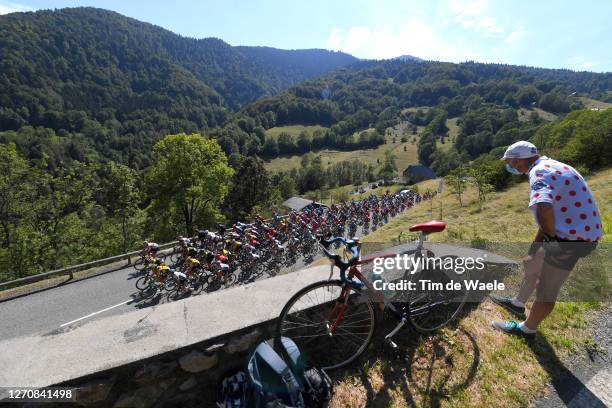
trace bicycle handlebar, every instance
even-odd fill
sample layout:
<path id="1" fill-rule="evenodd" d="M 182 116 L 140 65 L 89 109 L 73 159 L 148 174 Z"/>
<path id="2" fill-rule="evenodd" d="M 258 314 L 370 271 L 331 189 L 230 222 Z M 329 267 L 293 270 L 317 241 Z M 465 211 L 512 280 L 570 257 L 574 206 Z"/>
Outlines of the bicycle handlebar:
<path id="1" fill-rule="evenodd" d="M 329 259 L 333 261 L 336 266 L 343 272 L 359 260 L 359 246 L 353 241 L 348 241 L 342 237 L 333 237 L 327 240 L 323 236 L 319 237 L 319 241 L 323 248 L 324 253 Z M 347 261 L 342 261 L 341 256 L 333 253 L 328 250 L 328 246 L 336 242 L 340 242 L 344 245 L 347 250 L 350 250 L 353 256 Z"/>

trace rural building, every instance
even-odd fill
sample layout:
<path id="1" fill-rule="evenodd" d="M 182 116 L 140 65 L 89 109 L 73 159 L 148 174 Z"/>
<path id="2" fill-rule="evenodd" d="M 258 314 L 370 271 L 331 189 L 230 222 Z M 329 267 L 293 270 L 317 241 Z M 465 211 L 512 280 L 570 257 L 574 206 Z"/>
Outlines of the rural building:
<path id="1" fill-rule="evenodd" d="M 436 178 L 436 173 L 432 169 L 422 165 L 409 165 L 402 173 L 406 183 L 413 184 L 425 180 L 432 179 Z"/>
<path id="2" fill-rule="evenodd" d="M 327 207 L 326 205 L 318 202 L 300 197 L 292 197 L 283 202 L 283 206 L 296 211 L 300 211 L 309 206 L 318 207 Z"/>

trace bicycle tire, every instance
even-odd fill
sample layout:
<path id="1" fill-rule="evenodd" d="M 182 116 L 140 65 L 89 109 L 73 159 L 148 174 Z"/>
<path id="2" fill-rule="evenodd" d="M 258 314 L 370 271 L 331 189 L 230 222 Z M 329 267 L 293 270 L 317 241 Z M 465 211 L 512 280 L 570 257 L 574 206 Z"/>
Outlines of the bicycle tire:
<path id="1" fill-rule="evenodd" d="M 143 270 L 146 266 L 142 257 L 141 256 L 133 265 L 134 269 L 139 272 Z"/>
<path id="2" fill-rule="evenodd" d="M 228 287 L 234 284 L 237 280 L 237 278 L 234 272 L 230 272 L 226 274 L 222 280 L 224 286 Z"/>
<path id="3" fill-rule="evenodd" d="M 147 275 L 146 275 L 138 278 L 135 283 L 136 288 L 140 291 L 142 291 L 148 288 L 149 287 L 150 277 Z"/>
<path id="4" fill-rule="evenodd" d="M 178 287 L 174 287 L 170 290 L 166 290 L 164 295 L 165 295 L 166 300 L 169 302 L 176 300 L 178 297 L 180 292 Z"/>
<path id="5" fill-rule="evenodd" d="M 192 292 L 193 295 L 197 295 L 204 291 L 206 285 L 207 286 L 208 285 L 208 281 L 207 276 L 202 274 L 193 282 L 192 283 L 194 288 Z"/>
<path id="6" fill-rule="evenodd" d="M 425 295 L 419 291 L 411 291 L 409 298 L 410 299 L 408 316 L 411 324 L 418 332 L 425 333 L 429 333 L 437 330 L 447 325 L 454 320 L 464 307 L 469 292 L 466 288 L 461 291 L 453 291 L 451 296 L 448 290 L 444 289 L 445 295 L 436 291 L 430 291 L 433 295 L 428 300 Z M 414 275 L 417 279 L 421 274 L 425 274 L 428 280 L 436 281 L 436 274 L 444 273 L 439 270 L 426 270 Z M 446 272 L 444 279 L 448 279 L 448 275 L 452 273 L 461 280 L 465 280 L 469 279 L 469 273 L 467 270 L 462 274 L 457 274 L 453 271 Z M 417 296 L 422 296 L 416 303 Z M 460 287 L 465 288 L 462 282 Z M 424 312 L 429 309 L 427 313 Z"/>
<path id="7" fill-rule="evenodd" d="M 182 256 L 181 251 L 180 253 L 180 248 L 174 248 L 172 252 L 169 256 L 170 261 L 174 264 L 178 263 L 178 262 Z"/>
<path id="8" fill-rule="evenodd" d="M 164 283 L 164 290 L 169 292 L 174 290 L 175 288 L 179 286 L 177 280 L 177 279 L 172 276 L 168 278 L 167 278 Z"/>
<path id="9" fill-rule="evenodd" d="M 139 296 L 143 299 L 148 299 L 153 297 L 157 294 L 159 290 L 157 286 L 150 283 L 149 284 L 144 290 L 139 291 Z"/>
<path id="10" fill-rule="evenodd" d="M 305 356 L 316 366 L 326 370 L 331 370 L 343 367 L 356 360 L 370 346 L 377 323 L 376 309 L 371 299 L 359 290 L 352 289 L 348 302 L 353 306 L 355 311 L 344 317 L 351 316 L 364 320 L 353 321 L 345 318 L 338 326 L 338 332 L 334 334 L 329 334 L 329 324 L 324 315 L 331 313 L 344 285 L 340 280 L 316 282 L 305 287 L 292 296 L 283 308 L 279 316 L 276 331 L 276 338 L 283 336 L 292 338 Z M 298 318 L 315 324 L 305 324 L 300 331 L 290 325 L 295 324 L 291 321 L 292 315 L 294 320 Z M 321 313 L 311 309 L 316 306 L 322 305 L 326 313 Z M 348 327 L 359 329 L 360 333 L 349 333 Z M 309 336 L 303 334 L 314 327 L 314 334 Z M 293 307 L 297 304 L 305 304 L 307 308 Z M 309 303 L 315 298 L 317 303 L 309 307 Z M 311 318 L 322 318 L 318 324 Z M 361 311 L 356 308 L 365 304 Z M 342 339 L 349 336 L 353 341 Z M 325 297 L 325 290 L 331 293 Z M 308 317 L 298 317 L 298 313 Z M 318 301 L 322 295 L 322 302 Z"/>

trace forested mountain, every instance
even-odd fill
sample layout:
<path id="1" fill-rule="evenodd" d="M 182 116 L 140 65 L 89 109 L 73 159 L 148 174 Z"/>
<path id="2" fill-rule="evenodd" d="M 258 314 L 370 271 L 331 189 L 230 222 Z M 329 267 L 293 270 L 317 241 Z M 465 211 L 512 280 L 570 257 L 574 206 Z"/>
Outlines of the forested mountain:
<path id="1" fill-rule="evenodd" d="M 245 108 L 244 112 L 251 117 L 262 117 L 261 123 L 265 125 L 263 113 L 270 112 L 275 113 L 276 125 L 295 124 L 314 124 L 329 125 L 338 124 L 342 128 L 356 121 L 375 123 L 384 110 L 384 117 L 393 117 L 388 111 L 421 106 L 439 106 L 444 108 L 450 116 L 456 116 L 467 110 L 472 102 L 489 103 L 512 108 L 537 106 L 555 113 L 569 112 L 576 101 L 569 96 L 575 91 L 592 95 L 598 98 L 607 97 L 606 93 L 612 90 L 612 73 L 603 74 L 565 70 L 555 70 L 495 64 L 426 62 L 389 60 L 363 62 L 302 83 L 276 96 L 262 98 Z M 330 99 L 322 98 L 321 91 L 327 87 L 330 91 Z M 359 120 L 362 115 L 368 119 Z"/>
<path id="2" fill-rule="evenodd" d="M 426 61 L 424 62 L 395 60 L 365 61 L 304 82 L 276 96 L 263 97 L 246 107 L 233 119 L 238 126 L 227 126 L 223 137 L 235 140 L 235 145 L 225 142 L 222 146 L 235 146 L 230 152 L 224 147 L 225 153 L 260 154 L 271 156 L 270 152 L 285 154 L 295 153 L 294 144 L 284 139 L 285 152 L 281 147 L 270 146 L 272 141 L 254 148 L 252 142 L 259 133 L 251 132 L 259 127 L 265 128 L 287 125 L 322 125 L 331 128 L 326 132 L 313 135 L 312 145 L 337 148 L 359 148 L 363 145 L 354 139 L 354 132 L 373 127 L 380 133 L 400 120 L 409 120 L 413 125 L 427 126 L 434 117 L 452 118 L 468 115 L 470 120 L 461 122 L 474 126 L 463 128 L 464 132 L 457 141 L 457 147 L 474 157 L 514 138 L 531 135 L 507 131 L 520 128 L 516 109 L 538 107 L 546 111 L 561 115 L 582 108 L 582 102 L 575 97 L 576 93 L 604 100 L 612 99 L 612 73 L 601 74 L 471 62 L 459 64 Z M 403 110 L 423 106 L 433 108 L 423 117 L 413 114 L 407 115 Z M 431 151 L 420 156 L 424 164 L 430 164 Z M 506 133 L 496 138 L 499 131 Z"/>
<path id="3" fill-rule="evenodd" d="M 251 60 L 257 63 L 269 76 L 266 82 L 272 85 L 276 85 L 276 90 L 287 88 L 291 85 L 296 85 L 307 79 L 322 75 L 332 70 L 353 64 L 358 61 L 354 56 L 340 52 L 336 52 L 319 49 L 293 50 L 284 50 L 267 47 L 255 47 L 239 46 L 234 48 Z"/>
<path id="4" fill-rule="evenodd" d="M 159 27 L 132 19 L 110 11 L 91 8 L 76 8 L 28 13 L 17 13 L 0 16 L 0 131 L 21 129 L 21 134 L 11 138 L 36 144 L 24 149 L 35 154 L 30 159 L 48 156 L 52 163 L 65 158 L 81 160 L 98 156 L 142 167 L 148 164 L 143 152 L 148 151 L 154 141 L 168 133 L 203 131 L 223 124 L 233 111 L 263 95 L 271 95 L 293 84 L 358 60 L 349 55 L 321 50 L 286 51 L 253 47 L 233 47 L 218 39 L 210 38 L 200 40 L 182 37 Z M 50 130 L 22 129 L 26 125 Z"/>
<path id="5" fill-rule="evenodd" d="M 518 122 L 506 109 L 535 106 L 559 115 L 581 107 L 580 101 L 571 96 L 574 91 L 604 100 L 610 98 L 612 75 L 470 62 L 461 64 L 426 61 L 360 61 L 350 55 L 322 50 L 280 50 L 264 47 L 233 47 L 218 39 L 211 38 L 198 40 L 179 36 L 161 28 L 104 10 L 89 7 L 0 15 L 0 141 L 15 143 L 28 160 L 41 160 L 50 171 L 71 160 L 95 162 L 113 160 L 139 169 L 150 165 L 149 152 L 155 141 L 168 134 L 200 132 L 216 137 L 226 154 L 273 156 L 298 153 L 325 147 L 352 149 L 376 146 L 384 141 L 381 135 L 387 127 L 403 118 L 425 126 L 436 116 L 454 117 L 470 114 L 477 125 L 467 128 L 456 144 L 472 157 L 497 145 L 491 142 L 499 131 L 507 132 L 495 140 L 506 142 L 521 133 L 508 133 L 507 121 L 499 122 L 499 117 Z M 292 124 L 320 124 L 330 129 L 298 140 L 285 136 L 277 141 L 266 137 L 265 128 Z M 407 117 L 400 114 L 406 107 L 435 107 L 427 117 Z M 361 139 L 353 137 L 354 132 L 376 127 Z M 430 153 L 426 150 L 421 159 L 428 165 Z"/>

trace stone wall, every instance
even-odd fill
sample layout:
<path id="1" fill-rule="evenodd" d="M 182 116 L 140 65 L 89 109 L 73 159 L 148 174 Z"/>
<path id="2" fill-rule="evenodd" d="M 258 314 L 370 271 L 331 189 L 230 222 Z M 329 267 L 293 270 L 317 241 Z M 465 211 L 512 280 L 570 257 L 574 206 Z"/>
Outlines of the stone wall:
<path id="1" fill-rule="evenodd" d="M 79 406 L 94 407 L 133 408 L 162 407 L 214 407 L 218 384 L 226 374 L 244 367 L 248 353 L 261 341 L 273 337 L 276 322 L 270 321 L 222 337 L 159 355 L 155 357 L 57 385 L 64 387 L 75 387 L 76 397 Z M 65 404 L 55 404 L 59 407 L 65 407 Z M 45 407 L 55 406 L 46 403 Z"/>

